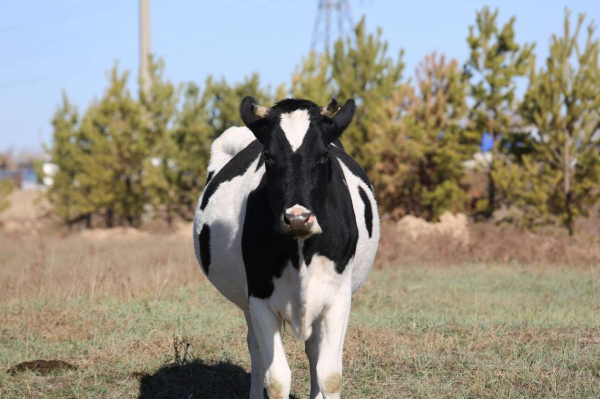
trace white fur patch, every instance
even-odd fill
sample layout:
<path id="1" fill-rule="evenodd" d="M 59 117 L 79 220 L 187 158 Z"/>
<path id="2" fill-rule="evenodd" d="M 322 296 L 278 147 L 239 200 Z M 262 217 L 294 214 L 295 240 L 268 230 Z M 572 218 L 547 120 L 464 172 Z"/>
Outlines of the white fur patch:
<path id="1" fill-rule="evenodd" d="M 290 113 L 285 113 L 281 115 L 280 126 L 284 132 L 287 139 L 291 147 L 294 152 L 301 146 L 310 124 L 310 118 L 307 110 L 297 110 Z"/>
<path id="2" fill-rule="evenodd" d="M 336 299 L 336 294 L 344 287 L 350 293 L 351 275 L 348 271 L 340 275 L 335 270 L 335 263 L 326 257 L 318 254 L 314 254 L 309 267 L 306 263 L 302 252 L 304 241 L 298 239 L 299 261 L 299 269 L 294 268 L 290 262 L 285 266 L 282 276 L 273 280 L 274 286 L 273 294 L 267 299 L 268 303 L 274 314 L 279 315 L 291 328 L 293 335 L 297 338 L 305 341 L 311 336 L 313 323 L 316 319 L 320 318 L 324 310 L 330 308 Z"/>

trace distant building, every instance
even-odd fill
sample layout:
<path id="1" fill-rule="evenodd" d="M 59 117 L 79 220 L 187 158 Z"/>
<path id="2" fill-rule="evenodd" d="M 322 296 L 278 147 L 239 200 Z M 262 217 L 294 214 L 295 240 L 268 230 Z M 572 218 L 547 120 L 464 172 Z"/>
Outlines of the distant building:
<path id="1" fill-rule="evenodd" d="M 22 162 L 12 165 L 7 162 L 0 164 L 0 180 L 12 180 L 14 183 L 16 188 L 23 190 L 39 190 L 45 188 L 44 184 L 41 184 L 36 174 L 33 162 Z"/>

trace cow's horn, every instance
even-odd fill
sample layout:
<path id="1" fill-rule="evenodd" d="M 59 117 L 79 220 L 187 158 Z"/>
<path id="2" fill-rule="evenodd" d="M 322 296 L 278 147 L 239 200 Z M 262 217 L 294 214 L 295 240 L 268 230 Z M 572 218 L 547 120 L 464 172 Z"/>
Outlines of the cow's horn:
<path id="1" fill-rule="evenodd" d="M 252 113 L 256 116 L 260 118 L 263 118 L 267 116 L 270 111 L 269 107 L 252 104 L 251 109 Z"/>
<path id="2" fill-rule="evenodd" d="M 329 117 L 333 115 L 339 108 L 337 100 L 334 98 L 332 98 L 329 104 L 321 108 L 321 115 L 329 116 Z"/>

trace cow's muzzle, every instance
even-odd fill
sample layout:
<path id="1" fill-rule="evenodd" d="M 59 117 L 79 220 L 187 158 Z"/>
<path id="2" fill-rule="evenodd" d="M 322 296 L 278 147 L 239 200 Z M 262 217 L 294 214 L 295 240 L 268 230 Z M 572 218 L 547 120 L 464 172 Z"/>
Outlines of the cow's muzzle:
<path id="1" fill-rule="evenodd" d="M 281 228 L 283 233 L 300 237 L 307 237 L 312 235 L 321 233 L 322 231 L 319 225 L 316 217 L 311 211 L 300 205 L 296 205 L 287 209 L 286 209 L 281 218 Z"/>

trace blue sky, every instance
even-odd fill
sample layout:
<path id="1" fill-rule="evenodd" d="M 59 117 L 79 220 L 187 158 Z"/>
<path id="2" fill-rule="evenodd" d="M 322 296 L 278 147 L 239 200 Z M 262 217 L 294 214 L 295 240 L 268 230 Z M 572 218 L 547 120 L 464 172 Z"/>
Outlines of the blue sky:
<path id="1" fill-rule="evenodd" d="M 50 141 L 51 133 L 50 119 L 59 101 L 63 88 L 82 111 L 94 97 L 99 97 L 106 86 L 106 73 L 118 60 L 120 68 L 132 70 L 137 78 L 138 58 L 138 0 L 58 0 L 50 1 L 2 1 L 0 5 L 0 150 L 31 151 Z M 253 72 L 259 72 L 263 83 L 273 86 L 288 81 L 294 68 L 309 51 L 317 0 L 212 0 L 151 0 L 152 51 L 166 60 L 166 76 L 175 82 L 195 81 L 201 84 L 207 75 L 222 76 L 232 83 Z M 442 52 L 463 62 L 468 54 L 466 39 L 469 25 L 474 23 L 476 10 L 485 5 L 499 7 L 501 23 L 513 15 L 517 15 L 516 30 L 518 42 L 535 41 L 538 62 L 547 55 L 549 38 L 553 32 L 561 32 L 565 4 L 575 13 L 583 12 L 600 24 L 600 0 L 559 0 L 451 1 L 350 0 L 354 21 L 366 14 L 368 31 L 383 28 L 383 36 L 389 43 L 389 54 L 395 57 L 401 48 L 405 48 L 406 76 L 412 75 L 418 62 L 433 51 Z"/>

